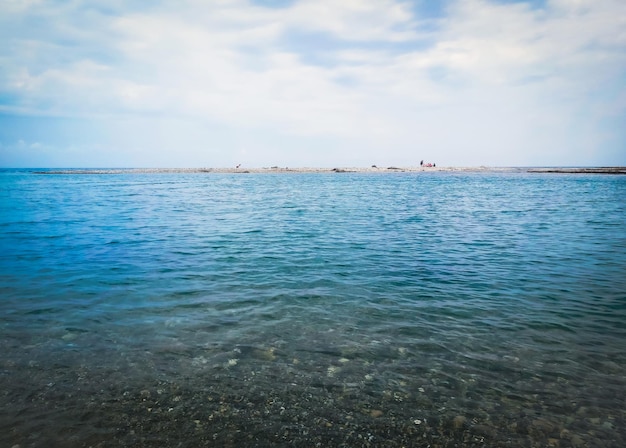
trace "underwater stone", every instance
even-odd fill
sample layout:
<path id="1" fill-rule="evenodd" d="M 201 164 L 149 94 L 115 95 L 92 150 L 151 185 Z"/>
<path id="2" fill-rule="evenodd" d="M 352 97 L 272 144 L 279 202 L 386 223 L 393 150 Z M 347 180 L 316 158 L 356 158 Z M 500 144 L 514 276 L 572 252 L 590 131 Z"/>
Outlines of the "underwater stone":
<path id="1" fill-rule="evenodd" d="M 466 417 L 460 415 L 455 417 L 454 418 L 452 423 L 453 423 L 454 430 L 455 429 L 462 429 L 464 426 L 466 422 Z"/>

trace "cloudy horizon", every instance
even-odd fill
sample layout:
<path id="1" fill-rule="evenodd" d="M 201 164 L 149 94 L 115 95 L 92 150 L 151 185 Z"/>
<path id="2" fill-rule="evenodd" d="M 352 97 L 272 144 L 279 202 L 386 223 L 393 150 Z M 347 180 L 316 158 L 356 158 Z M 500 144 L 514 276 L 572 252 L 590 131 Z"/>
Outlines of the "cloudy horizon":
<path id="1" fill-rule="evenodd" d="M 569 166 L 626 165 L 626 3 L 621 0 L 450 0 L 446 1 L 348 0 L 282 0 L 156 1 L 147 6 L 132 0 L 62 2 L 30 0 L 4 0 L 0 10 L 0 167 L 127 167 L 320 166 L 416 165 L 423 159 L 444 166 Z"/>

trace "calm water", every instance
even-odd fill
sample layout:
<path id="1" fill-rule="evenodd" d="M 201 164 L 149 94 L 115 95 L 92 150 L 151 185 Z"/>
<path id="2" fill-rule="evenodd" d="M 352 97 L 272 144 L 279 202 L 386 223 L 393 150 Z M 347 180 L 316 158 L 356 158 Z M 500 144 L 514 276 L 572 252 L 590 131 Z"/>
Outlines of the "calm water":
<path id="1" fill-rule="evenodd" d="M 276 174 L 173 174 L 45 175 L 0 170 L 0 446 L 160 446 L 403 446 L 626 447 L 626 176 L 506 173 Z"/>

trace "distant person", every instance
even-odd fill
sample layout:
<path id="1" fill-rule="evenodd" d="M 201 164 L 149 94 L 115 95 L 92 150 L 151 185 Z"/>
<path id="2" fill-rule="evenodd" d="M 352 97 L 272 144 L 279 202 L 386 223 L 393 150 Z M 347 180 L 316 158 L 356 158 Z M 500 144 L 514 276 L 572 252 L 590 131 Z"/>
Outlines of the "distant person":
<path id="1" fill-rule="evenodd" d="M 423 166 L 424 161 L 422 159 L 420 162 L 420 166 Z"/>

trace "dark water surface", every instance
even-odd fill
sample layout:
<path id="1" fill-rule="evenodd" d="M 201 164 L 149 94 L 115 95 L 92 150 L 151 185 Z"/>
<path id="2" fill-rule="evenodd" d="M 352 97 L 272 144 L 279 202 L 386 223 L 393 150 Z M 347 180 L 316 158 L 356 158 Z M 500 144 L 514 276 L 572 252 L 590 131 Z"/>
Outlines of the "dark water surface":
<path id="1" fill-rule="evenodd" d="M 185 174 L 43 175 L 7 170 L 0 172 L 0 445 L 25 447 L 382 446 L 625 447 L 626 440 L 626 176 L 501 173 L 285 174 Z"/>

